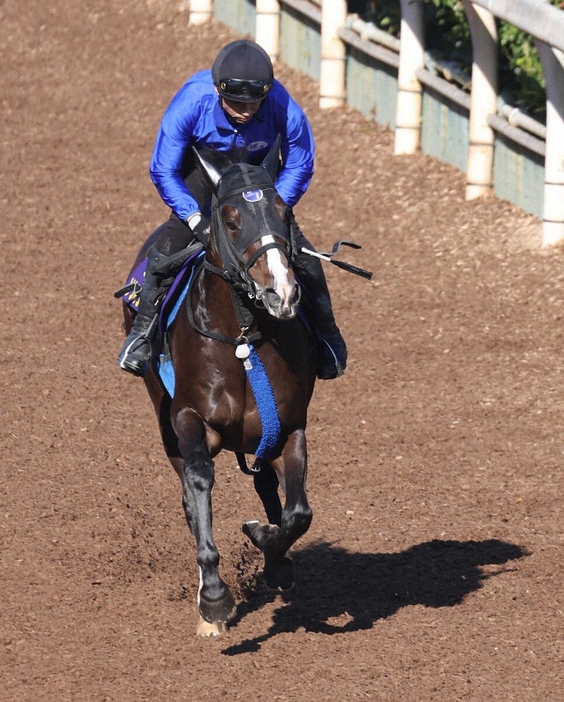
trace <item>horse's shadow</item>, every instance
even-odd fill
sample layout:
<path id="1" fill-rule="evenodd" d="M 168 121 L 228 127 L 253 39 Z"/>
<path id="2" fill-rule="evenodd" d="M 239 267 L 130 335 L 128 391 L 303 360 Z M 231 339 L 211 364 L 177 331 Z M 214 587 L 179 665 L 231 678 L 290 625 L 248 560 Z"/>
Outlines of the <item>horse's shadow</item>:
<path id="1" fill-rule="evenodd" d="M 403 552 L 386 554 L 354 553 L 327 543 L 318 543 L 294 553 L 298 577 L 295 590 L 279 595 L 259 589 L 249 592 L 247 600 L 240 605 L 232 627 L 250 613 L 279 597 L 284 603 L 275 611 L 271 628 L 263 635 L 226 648 L 222 653 L 229 655 L 259 651 L 261 643 L 280 633 L 294 632 L 300 628 L 310 632 L 324 633 L 329 635 L 371 628 L 377 620 L 389 617 L 403 607 L 410 605 L 423 605 L 427 607 L 450 607 L 460 603 L 466 595 L 481 588 L 483 581 L 505 570 L 501 568 L 487 574 L 480 567 L 487 565 L 501 565 L 528 555 L 524 549 L 516 545 L 493 539 L 467 542 L 435 540 L 414 546 Z"/>

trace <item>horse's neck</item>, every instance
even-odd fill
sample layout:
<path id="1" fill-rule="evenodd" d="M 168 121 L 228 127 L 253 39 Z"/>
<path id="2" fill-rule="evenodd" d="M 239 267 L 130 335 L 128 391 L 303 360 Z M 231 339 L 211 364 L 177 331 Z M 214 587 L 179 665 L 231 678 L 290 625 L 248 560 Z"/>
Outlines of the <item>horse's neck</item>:
<path id="1" fill-rule="evenodd" d="M 239 336 L 244 326 L 255 326 L 254 322 L 257 315 L 248 312 L 242 302 L 238 302 L 238 297 L 229 282 L 218 273 L 204 267 L 194 288 L 193 295 L 193 303 L 195 307 L 195 317 L 197 321 L 204 328 L 221 334 L 235 338 Z M 207 260 L 218 270 L 222 270 L 221 262 L 213 256 Z"/>

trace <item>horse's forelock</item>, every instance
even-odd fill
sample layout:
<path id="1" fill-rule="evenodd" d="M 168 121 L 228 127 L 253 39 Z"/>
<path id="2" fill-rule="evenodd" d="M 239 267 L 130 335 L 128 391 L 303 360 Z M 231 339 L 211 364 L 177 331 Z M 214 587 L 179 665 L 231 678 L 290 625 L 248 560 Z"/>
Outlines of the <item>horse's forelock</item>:
<path id="1" fill-rule="evenodd" d="M 229 167 L 223 174 L 217 190 L 217 194 L 218 202 L 232 194 L 240 193 L 246 190 L 272 188 L 274 184 L 270 174 L 262 167 L 244 163 L 237 163 Z"/>

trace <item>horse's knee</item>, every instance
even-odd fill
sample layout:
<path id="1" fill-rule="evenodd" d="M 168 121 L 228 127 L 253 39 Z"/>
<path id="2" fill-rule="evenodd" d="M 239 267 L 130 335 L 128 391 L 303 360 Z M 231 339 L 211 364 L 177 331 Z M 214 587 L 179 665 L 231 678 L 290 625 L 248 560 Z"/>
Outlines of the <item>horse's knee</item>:
<path id="1" fill-rule="evenodd" d="M 291 510 L 284 510 L 282 517 L 282 531 L 295 540 L 307 532 L 311 523 L 314 514 L 308 504 L 305 505 L 297 505 Z"/>

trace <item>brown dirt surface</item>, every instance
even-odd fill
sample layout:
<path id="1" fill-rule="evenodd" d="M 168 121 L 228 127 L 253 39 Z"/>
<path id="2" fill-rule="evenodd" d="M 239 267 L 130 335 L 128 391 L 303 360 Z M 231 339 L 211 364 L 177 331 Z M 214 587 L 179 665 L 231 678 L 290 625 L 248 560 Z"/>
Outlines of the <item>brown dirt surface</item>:
<path id="1" fill-rule="evenodd" d="M 375 272 L 370 283 L 330 266 L 327 271 L 337 317 L 349 345 L 350 363 L 345 377 L 316 385 L 308 428 L 312 527 L 296 548 L 298 583 L 291 595 L 268 595 L 254 585 L 262 562 L 240 531 L 243 520 L 263 516 L 250 483 L 229 455 L 219 456 L 214 494 L 215 533 L 222 556 L 222 572 L 236 594 L 240 610 L 227 636 L 209 641 L 195 637 L 197 575 L 193 542 L 182 515 L 180 487 L 160 445 L 156 420 L 142 382 L 120 371 L 115 362 L 122 340 L 120 303 L 114 299 L 140 243 L 168 214 L 148 178 L 147 167 L 158 123 L 171 97 L 189 74 L 208 65 L 233 34 L 220 24 L 191 28 L 178 0 L 0 0 L 2 183 L 0 206 L 2 222 L 2 387 L 0 697 L 4 702 L 118 702 L 199 700 L 449 702 L 552 702 L 564 697 L 562 482 L 564 416 L 563 249 L 541 250 L 539 222 L 502 201 L 464 202 L 464 175 L 425 156 L 393 157 L 393 136 L 349 109 L 320 112 L 315 82 L 278 64 L 277 73 L 308 112 L 318 142 L 317 173 L 296 214 L 304 231 L 321 251 L 343 236 L 364 246 L 346 258 Z"/>

